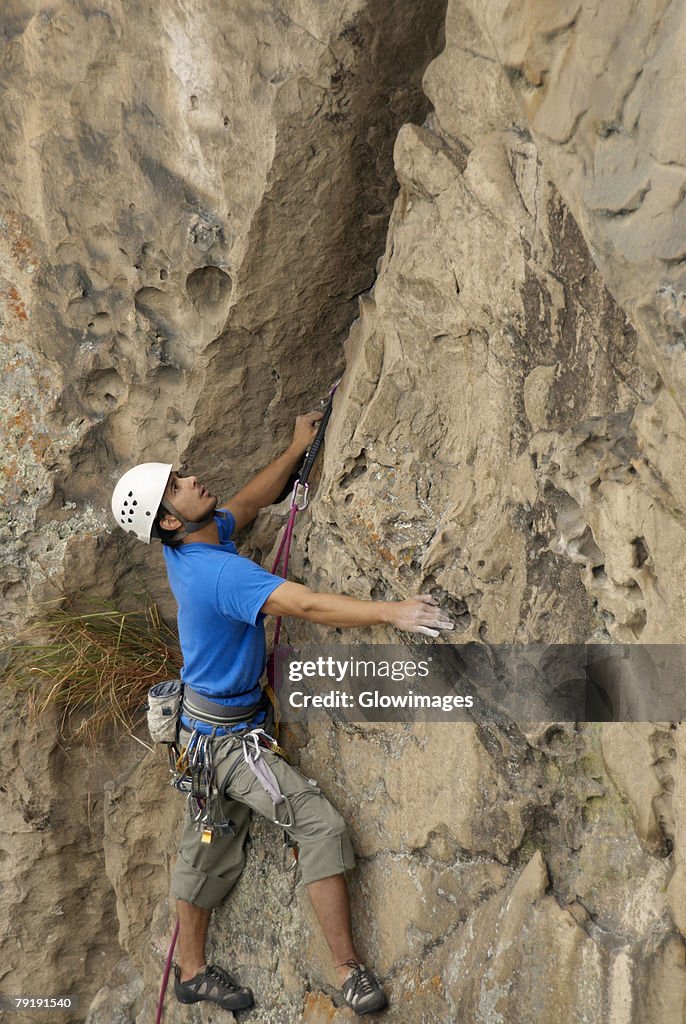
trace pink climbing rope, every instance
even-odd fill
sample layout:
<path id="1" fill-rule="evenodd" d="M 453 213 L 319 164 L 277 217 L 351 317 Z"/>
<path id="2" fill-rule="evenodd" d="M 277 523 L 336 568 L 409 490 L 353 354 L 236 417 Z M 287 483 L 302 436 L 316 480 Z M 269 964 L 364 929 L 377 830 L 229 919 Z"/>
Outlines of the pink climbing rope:
<path id="1" fill-rule="evenodd" d="M 271 571 L 272 575 L 279 575 L 285 578 L 287 577 L 290 550 L 297 513 L 301 510 L 297 503 L 296 498 L 298 483 L 295 485 L 288 520 Z M 278 645 L 283 617 L 279 616 L 275 621 L 275 629 L 273 642 L 274 646 Z"/>
<path id="2" fill-rule="evenodd" d="M 155 1024 L 160 1024 L 162 1018 L 165 995 L 171 970 L 173 955 L 179 931 L 179 922 L 177 917 L 167 956 L 161 987 L 157 1010 L 157 1014 Z"/>

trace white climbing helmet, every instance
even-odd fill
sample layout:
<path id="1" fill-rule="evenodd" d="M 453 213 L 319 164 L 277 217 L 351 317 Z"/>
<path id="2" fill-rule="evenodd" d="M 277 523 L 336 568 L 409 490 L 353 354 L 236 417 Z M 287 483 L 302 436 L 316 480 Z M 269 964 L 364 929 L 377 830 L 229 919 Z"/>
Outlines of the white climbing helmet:
<path id="1" fill-rule="evenodd" d="M 172 468 L 172 464 L 154 463 L 143 463 L 127 471 L 120 479 L 114 489 L 112 497 L 112 510 L 116 523 L 128 532 L 135 533 L 138 538 L 145 543 L 150 543 L 152 528 L 163 497 Z"/>

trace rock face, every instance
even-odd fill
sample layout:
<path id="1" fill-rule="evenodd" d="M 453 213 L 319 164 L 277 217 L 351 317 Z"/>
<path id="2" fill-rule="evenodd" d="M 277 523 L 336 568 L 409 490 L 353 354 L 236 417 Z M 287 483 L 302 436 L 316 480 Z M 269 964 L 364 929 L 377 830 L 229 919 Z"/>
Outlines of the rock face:
<path id="1" fill-rule="evenodd" d="M 639 332 L 637 357 L 651 386 L 622 425 L 615 423 L 582 426 L 562 447 L 555 441 L 545 457 L 554 465 L 554 481 L 579 506 L 577 530 L 585 523 L 599 548 L 610 556 L 603 562 L 609 614 L 619 604 L 635 609 L 629 621 L 614 623 L 618 637 L 631 641 L 631 632 L 646 642 L 677 642 L 682 639 L 683 591 L 676 580 L 683 575 L 682 514 L 684 506 L 683 465 L 677 453 L 684 434 L 684 391 L 686 364 L 683 330 L 685 302 L 683 267 L 686 164 L 682 154 L 684 112 L 674 98 L 674 69 L 685 29 L 683 11 L 668 4 L 614 5 L 611 11 L 567 2 L 538 12 L 529 4 L 469 4 L 471 10 L 490 40 L 526 114 L 540 155 L 581 229 L 608 286 Z M 608 461 L 615 463 L 615 479 L 596 478 L 591 465 Z M 642 526 L 634 538 L 626 536 L 626 522 Z M 625 589 L 639 590 L 632 598 Z M 617 441 L 623 450 L 618 460 Z"/>
<path id="2" fill-rule="evenodd" d="M 0 199 L 3 233 L 0 268 L 4 296 L 1 405 L 8 456 L 2 472 L 3 622 L 6 630 L 25 614 L 27 591 L 38 600 L 46 576 L 66 568 L 68 587 L 101 586 L 86 536 L 109 526 L 109 492 L 122 467 L 147 459 L 189 460 L 234 486 L 271 455 L 291 417 L 288 406 L 312 400 L 312 384 L 323 387 L 342 363 L 337 342 L 351 323 L 358 294 L 371 286 L 396 185 L 391 159 L 395 134 L 406 119 L 421 119 L 428 106 L 419 82 L 444 28 L 440 4 L 344 2 L 331 11 L 319 4 L 233 3 L 220 15 L 213 4 L 178 4 L 166 9 L 73 1 L 48 3 L 36 14 L 34 3 L 15 3 L 3 23 L 3 99 L 7 158 Z M 223 452 L 220 466 L 201 439 L 213 436 Z M 121 557 L 103 541 L 113 564 Z"/>
<path id="3" fill-rule="evenodd" d="M 117 896 L 103 870 L 103 787 L 119 770 L 118 765 L 138 756 L 135 741 L 104 745 L 96 752 L 77 743 L 69 745 L 59 738 L 56 721 L 30 722 L 20 700 L 12 700 L 5 692 L 0 756 L 2 817 L 0 837 L 0 916 L 1 994 L 21 996 L 67 996 L 77 1001 L 81 1014 L 70 1019 L 84 1020 L 89 1000 L 113 970 L 112 957 L 117 948 Z M 27 1021 L 45 1021 L 45 1013 L 26 1013 Z M 113 985 L 124 983 L 121 977 Z"/>
<path id="4" fill-rule="evenodd" d="M 5 17 L 3 74 L 7 152 L 0 273 L 5 287 L 0 391 L 7 456 L 2 474 L 3 624 L 8 634 L 58 585 L 128 600 L 140 570 L 155 594 L 166 594 L 159 553 L 107 532 L 109 488 L 123 466 L 149 457 L 187 463 L 213 487 L 235 488 L 284 444 L 293 412 L 310 403 L 343 366 L 315 503 L 299 528 L 293 572 L 311 586 L 382 600 L 430 591 L 457 619 L 457 639 L 482 643 L 680 643 L 683 639 L 684 512 L 683 184 L 678 81 L 683 19 L 678 6 L 497 3 L 459 0 L 443 5 L 350 0 L 342 5 L 233 3 L 223 19 L 211 4 L 172 4 L 163 20 L 152 7 L 54 2 L 37 15 L 19 3 Z M 480 717 L 464 727 L 330 724 L 286 737 L 305 771 L 317 779 L 348 819 L 359 858 L 352 903 L 362 951 L 384 975 L 392 1001 L 388 1022 L 662 1024 L 686 1013 L 686 791 L 684 726 L 673 723 L 513 726 Z M 23 792 L 33 788 L 49 801 L 56 750 L 29 737 L 41 756 L 7 787 L 3 901 L 16 919 L 3 937 L 4 988 L 25 989 L 28 967 L 11 943 L 35 950 L 52 985 L 73 983 L 77 959 L 106 949 L 113 974 L 77 982 L 91 1024 L 112 1004 L 122 1021 L 151 1022 L 172 916 L 166 887 L 180 807 L 158 755 L 132 756 L 114 782 L 93 781 L 105 807 L 81 864 L 84 884 L 105 910 L 99 946 L 88 927 L 69 935 L 72 961 L 63 968 L 35 934 L 52 897 L 24 906 L 30 878 L 52 857 L 51 893 L 67 886 L 57 867 L 73 847 L 83 787 L 48 839 L 21 846 Z M 279 835 L 257 822 L 247 868 L 229 904 L 214 915 L 211 959 L 227 959 L 258 992 L 257 1022 L 344 1021 L 328 956 L 296 873 L 282 869 Z M 266 561 L 282 516 L 270 510 L 245 537 L 244 551 Z M 14 712 L 5 717 L 7 764 L 19 759 Z M 215 1019 L 207 1009 L 180 1010 L 171 999 L 168 1021 Z M 336 632 L 293 626 L 294 639 L 335 641 Z M 101 833 L 105 864 L 95 863 Z"/>

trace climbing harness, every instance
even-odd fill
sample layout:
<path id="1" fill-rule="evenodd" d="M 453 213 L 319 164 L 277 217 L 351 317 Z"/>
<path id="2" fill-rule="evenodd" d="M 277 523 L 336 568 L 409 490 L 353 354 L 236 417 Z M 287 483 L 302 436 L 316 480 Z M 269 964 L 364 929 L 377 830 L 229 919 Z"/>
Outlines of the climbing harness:
<path id="1" fill-rule="evenodd" d="M 187 743 L 170 765 L 173 787 L 187 795 L 190 815 L 196 829 L 202 832 L 202 841 L 208 843 L 221 836 L 235 834 L 235 825 L 231 820 L 220 817 L 220 793 L 216 783 L 216 774 L 212 751 L 212 742 L 217 734 L 214 728 L 211 734 L 203 734 L 196 730 L 191 733 Z M 234 737 L 241 745 L 244 762 L 260 783 L 274 805 L 273 822 L 287 829 L 293 826 L 293 818 L 288 799 L 282 794 L 274 772 L 262 755 L 264 749 L 286 759 L 286 753 L 276 740 L 260 727 L 238 734 Z M 283 804 L 287 813 L 286 821 L 279 817 L 276 810 Z M 224 791 L 229 787 L 229 776 L 224 782 Z"/>
<path id="2" fill-rule="evenodd" d="M 220 704 L 198 693 L 177 678 L 153 686 L 148 693 L 147 718 L 152 739 L 167 746 L 172 787 L 187 795 L 191 817 L 197 830 L 202 831 L 202 842 L 209 843 L 215 838 L 235 834 L 235 824 L 221 815 L 220 794 L 216 784 L 211 742 L 218 736 L 228 735 L 231 727 L 252 721 L 258 711 L 268 706 L 268 699 L 263 694 L 255 704 L 244 707 Z M 180 750 L 178 744 L 179 729 L 181 714 L 196 724 L 191 727 L 188 743 Z M 202 733 L 195 727 L 199 723 L 211 726 L 211 734 Z M 274 740 L 271 749 L 282 752 Z"/>
<path id="3" fill-rule="evenodd" d="M 158 731 L 168 745 L 171 785 L 179 791 L 187 795 L 190 815 L 196 829 L 202 832 L 202 842 L 211 843 L 215 838 L 235 834 L 235 824 L 221 815 L 221 795 L 217 786 L 213 752 L 213 741 L 218 737 L 230 736 L 233 727 L 252 722 L 257 712 L 268 707 L 268 700 L 264 694 L 253 705 L 242 707 L 221 704 L 198 693 L 187 685 L 174 688 L 175 680 L 155 687 L 154 691 L 163 691 L 164 698 L 151 691 L 149 700 L 169 701 L 171 693 L 175 703 L 177 722 L 180 713 L 183 717 L 182 724 L 189 721 L 193 724 L 183 726 L 190 734 L 187 743 L 180 750 L 177 743 L 177 731 L 172 737 L 165 719 Z M 257 728 L 247 732 L 235 732 L 236 738 L 242 740 L 245 760 L 263 784 L 268 775 L 261 772 L 259 761 L 259 745 L 265 747 L 285 757 L 285 752 L 263 729 Z M 211 733 L 205 733 L 196 728 L 200 724 L 211 726 Z M 253 741 L 254 755 L 249 755 L 248 738 Z M 171 711 L 167 705 L 161 705 L 161 713 Z M 274 800 L 273 788 L 266 790 Z"/>
<path id="4" fill-rule="evenodd" d="M 294 824 L 294 819 L 289 800 L 281 791 L 277 780 L 272 769 L 262 756 L 262 749 L 266 748 L 285 757 L 285 753 L 271 736 L 266 733 L 263 729 L 257 728 L 241 737 L 244 761 L 273 802 L 275 814 L 272 819 L 273 823 L 285 829 L 291 828 Z M 286 813 L 286 820 L 281 820 L 277 812 L 283 803 Z"/>
<path id="5" fill-rule="evenodd" d="M 226 705 L 213 700 L 195 691 L 187 683 L 184 687 L 182 704 L 180 710 L 181 715 L 188 721 L 217 727 L 219 735 L 223 735 L 233 727 L 253 720 L 258 712 L 267 708 L 268 702 L 262 693 L 253 705 L 246 706 Z"/>

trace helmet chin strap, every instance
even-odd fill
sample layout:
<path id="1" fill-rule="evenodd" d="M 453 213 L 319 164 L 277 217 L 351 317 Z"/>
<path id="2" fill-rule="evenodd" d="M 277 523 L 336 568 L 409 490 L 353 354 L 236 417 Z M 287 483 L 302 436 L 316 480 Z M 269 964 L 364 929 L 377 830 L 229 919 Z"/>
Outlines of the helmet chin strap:
<path id="1" fill-rule="evenodd" d="M 215 515 L 214 511 L 208 516 L 201 520 L 196 522 L 189 520 L 182 515 L 166 498 L 161 501 L 162 507 L 182 523 L 184 528 L 180 533 L 176 534 L 173 543 L 174 546 L 182 541 L 188 536 L 202 529 L 214 521 Z M 215 513 L 223 517 L 226 513 Z"/>

